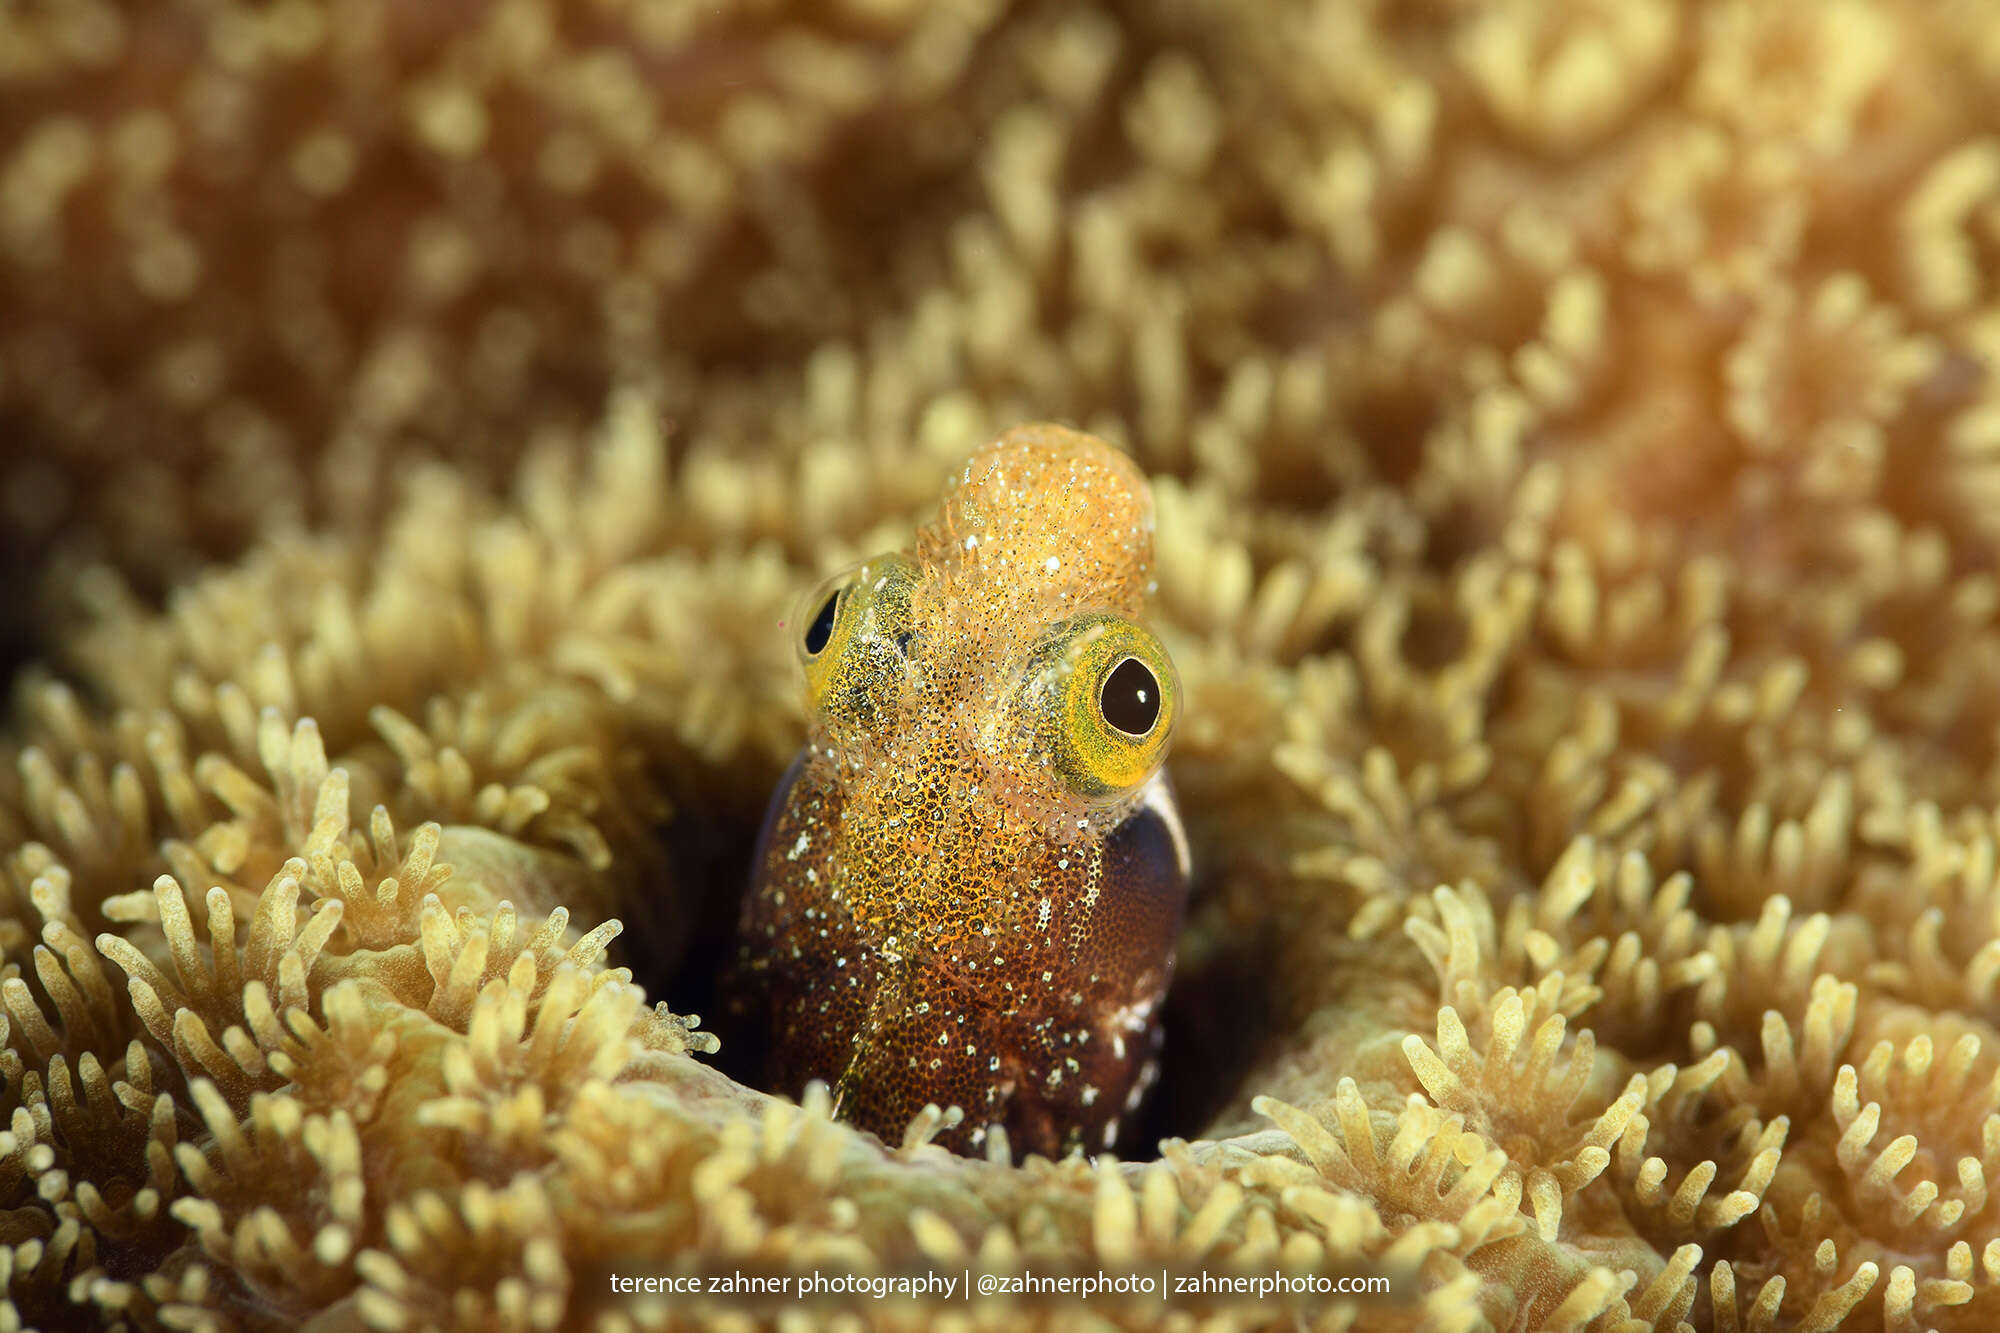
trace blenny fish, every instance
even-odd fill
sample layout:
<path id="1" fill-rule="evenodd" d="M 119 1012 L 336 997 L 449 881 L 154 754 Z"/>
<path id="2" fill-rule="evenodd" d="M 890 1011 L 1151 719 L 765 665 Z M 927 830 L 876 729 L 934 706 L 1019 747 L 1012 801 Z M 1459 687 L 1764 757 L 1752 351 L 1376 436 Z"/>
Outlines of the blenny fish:
<path id="1" fill-rule="evenodd" d="M 997 1124 L 1017 1154 L 1112 1148 L 1158 1072 L 1159 1007 L 1170 980 L 1189 882 L 1189 849 L 1163 763 L 1181 706 L 1179 683 L 1163 645 L 1138 619 L 1150 585 L 1154 517 L 1146 479 L 1132 461 L 1099 439 L 1051 424 L 1016 427 L 971 456 L 910 551 L 867 560 L 813 592 L 792 625 L 811 713 L 807 744 L 774 793 L 758 843 L 733 966 L 732 1005 L 767 1041 L 766 1087 L 796 1096 L 815 1077 L 831 1084 L 836 1114 L 894 1144 L 927 1103 L 964 1112 L 937 1140 L 962 1153 L 980 1150 Z"/>

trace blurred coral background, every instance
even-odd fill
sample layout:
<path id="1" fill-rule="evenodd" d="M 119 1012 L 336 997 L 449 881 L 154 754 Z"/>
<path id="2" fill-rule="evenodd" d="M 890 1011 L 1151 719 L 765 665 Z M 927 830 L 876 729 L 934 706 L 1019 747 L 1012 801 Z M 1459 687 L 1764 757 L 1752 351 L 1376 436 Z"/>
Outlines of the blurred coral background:
<path id="1" fill-rule="evenodd" d="M 1984 0 L 1165 0 L 1161 3 L 232 0 L 15 0 L 0 9 L 0 645 L 14 680 L 0 768 L 0 1262 L 7 1327 L 639 1327 L 758 1315 L 741 1304 L 613 1298 L 607 1274 L 758 1267 L 1365 1269 L 1397 1274 L 1400 1303 L 1310 1307 L 1327 1328 L 1983 1328 L 2000 1315 L 2000 680 L 2000 12 Z M 1004 427 L 1066 421 L 1128 447 L 1155 479 L 1161 624 L 1190 700 L 1174 763 L 1199 861 L 1154 1132 L 1095 1162 L 961 1161 L 912 1132 L 888 1146 L 732 1079 L 731 1046 L 699 1024 L 763 796 L 803 734 L 799 688 L 779 620 L 822 572 L 905 541 L 957 461 Z M 1076 1308 L 857 1303 L 843 1311 L 891 1327 L 1069 1320 Z M 1266 1324 L 1274 1308 L 1212 1297 L 1085 1310 L 1119 1325 Z"/>

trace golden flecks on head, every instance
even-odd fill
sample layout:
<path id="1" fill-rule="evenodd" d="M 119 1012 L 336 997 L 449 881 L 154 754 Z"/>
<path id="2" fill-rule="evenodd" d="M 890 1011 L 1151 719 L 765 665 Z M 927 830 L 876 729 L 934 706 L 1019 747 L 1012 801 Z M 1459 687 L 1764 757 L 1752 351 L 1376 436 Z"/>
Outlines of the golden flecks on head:
<path id="1" fill-rule="evenodd" d="M 1001 623 L 1028 613 L 1028 608 L 1137 613 L 1146 593 L 1153 548 L 1153 514 L 1147 483 L 1132 460 L 1098 440 L 1060 426 L 1034 425 L 1012 429 L 970 459 L 951 485 L 940 515 L 920 532 L 917 546 L 931 605 L 976 597 L 993 601 L 992 620 Z"/>
<path id="2" fill-rule="evenodd" d="M 1179 699 L 1174 671 L 1158 641 L 1134 620 L 1150 588 L 1153 521 L 1149 487 L 1133 461 L 1101 441 L 1057 425 L 1015 427 L 975 454 L 951 477 L 940 513 L 917 534 L 915 558 L 886 557 L 830 581 L 799 614 L 799 625 L 831 610 L 829 642 L 805 662 L 823 745 L 882 771 L 923 772 L 959 793 L 958 805 L 991 811 L 997 838 L 1089 835 L 1091 817 L 1115 823 L 1119 810 L 1098 808 L 1109 798 L 1129 803 L 1164 753 Z M 1144 704 L 1163 716 L 1136 737 L 1122 735 L 1102 721 L 1103 689 L 1126 657 L 1142 663 L 1151 687 Z"/>

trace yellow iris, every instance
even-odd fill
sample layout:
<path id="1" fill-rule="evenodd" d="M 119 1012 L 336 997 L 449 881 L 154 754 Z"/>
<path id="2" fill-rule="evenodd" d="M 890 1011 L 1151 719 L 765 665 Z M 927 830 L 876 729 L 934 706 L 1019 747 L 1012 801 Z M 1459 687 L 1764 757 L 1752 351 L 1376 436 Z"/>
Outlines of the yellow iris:
<path id="1" fill-rule="evenodd" d="M 802 602 L 794 641 L 806 674 L 809 709 L 862 721 L 880 695 L 879 685 L 904 669 L 904 651 L 913 627 L 910 597 L 917 575 L 912 562 L 898 554 L 873 559 L 827 579 Z"/>
<path id="2" fill-rule="evenodd" d="M 1141 625 L 1107 614 L 1092 614 L 1069 620 L 1058 628 L 1043 651 L 1036 701 L 1043 716 L 1037 729 L 1055 767 L 1079 794 L 1104 798 L 1128 792 L 1151 776 L 1164 756 L 1178 710 L 1180 688 L 1171 662 L 1159 640 Z"/>

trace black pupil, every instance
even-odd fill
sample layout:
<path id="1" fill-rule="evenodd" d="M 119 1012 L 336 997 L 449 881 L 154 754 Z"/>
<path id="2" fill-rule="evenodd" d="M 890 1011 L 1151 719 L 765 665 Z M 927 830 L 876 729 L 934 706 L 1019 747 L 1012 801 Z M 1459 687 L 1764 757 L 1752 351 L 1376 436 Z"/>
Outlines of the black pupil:
<path id="1" fill-rule="evenodd" d="M 1160 691 L 1154 674 L 1137 659 L 1127 658 L 1118 665 L 1105 680 L 1100 697 L 1101 710 L 1106 721 L 1121 732 L 1142 737 L 1153 728 L 1160 712 Z"/>
<path id="2" fill-rule="evenodd" d="M 838 596 L 837 591 L 826 598 L 804 635 L 804 648 L 809 655 L 816 655 L 824 649 L 829 641 L 835 624 Z"/>

